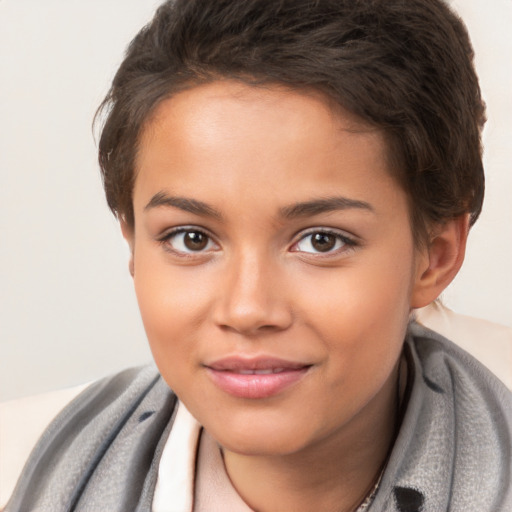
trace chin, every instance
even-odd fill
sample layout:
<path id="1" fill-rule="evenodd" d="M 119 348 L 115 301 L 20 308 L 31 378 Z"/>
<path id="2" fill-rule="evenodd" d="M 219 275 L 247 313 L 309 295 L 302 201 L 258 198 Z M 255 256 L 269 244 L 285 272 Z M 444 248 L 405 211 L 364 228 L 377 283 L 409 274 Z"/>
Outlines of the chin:
<path id="1" fill-rule="evenodd" d="M 218 441 L 222 448 L 230 451 L 239 455 L 268 457 L 277 456 L 286 456 L 300 451 L 304 444 L 297 440 L 283 439 L 283 436 L 274 436 L 271 438 L 265 435 L 256 435 L 250 436 L 236 437 L 232 436 L 224 443 L 219 440 Z"/>
<path id="2" fill-rule="evenodd" d="M 295 453 L 307 446 L 311 442 L 312 434 L 298 429 L 296 424 L 289 422 L 282 423 L 276 422 L 268 422 L 256 419 L 249 423 L 241 424 L 231 421 L 228 428 L 223 424 L 205 426 L 205 428 L 216 441 L 225 449 L 238 454 L 250 456 L 283 456 Z"/>

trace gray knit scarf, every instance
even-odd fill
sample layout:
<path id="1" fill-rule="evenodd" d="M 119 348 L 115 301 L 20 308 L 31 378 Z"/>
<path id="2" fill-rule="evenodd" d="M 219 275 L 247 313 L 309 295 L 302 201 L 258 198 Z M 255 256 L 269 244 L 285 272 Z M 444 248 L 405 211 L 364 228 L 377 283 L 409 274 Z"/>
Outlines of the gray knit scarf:
<path id="1" fill-rule="evenodd" d="M 401 427 L 378 490 L 368 512 L 512 512 L 512 395 L 499 380 L 472 357 L 441 336 L 413 323 L 405 343 L 408 355 L 411 386 Z M 150 512 L 157 478 L 160 457 L 174 420 L 176 397 L 152 366 L 128 370 L 92 385 L 62 411 L 43 435 L 28 461 L 12 497 L 5 510 L 11 512 Z M 169 512 L 190 512 L 174 510 L 170 503 Z"/>

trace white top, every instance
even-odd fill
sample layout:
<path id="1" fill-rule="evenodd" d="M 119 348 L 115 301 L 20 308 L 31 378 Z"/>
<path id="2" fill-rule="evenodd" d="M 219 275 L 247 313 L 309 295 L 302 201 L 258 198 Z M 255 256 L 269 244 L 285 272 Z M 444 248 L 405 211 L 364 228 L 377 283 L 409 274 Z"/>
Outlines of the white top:
<path id="1" fill-rule="evenodd" d="M 152 512 L 193 512 L 193 500 L 195 462 L 201 426 L 183 404 L 179 403 L 177 412 L 172 429 L 163 451 L 159 467 L 157 483 L 153 500 Z"/>
<path id="2" fill-rule="evenodd" d="M 162 454 L 159 466 L 157 483 L 152 506 L 152 512 L 252 512 L 233 487 L 225 469 L 221 451 L 216 442 L 205 432 L 183 404 L 179 403 L 175 420 Z"/>

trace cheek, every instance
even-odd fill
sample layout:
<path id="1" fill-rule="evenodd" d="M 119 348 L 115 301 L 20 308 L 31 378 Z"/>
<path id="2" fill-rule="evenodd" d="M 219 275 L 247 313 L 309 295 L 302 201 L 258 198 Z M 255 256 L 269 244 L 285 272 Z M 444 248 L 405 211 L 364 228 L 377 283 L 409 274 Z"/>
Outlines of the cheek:
<path id="1" fill-rule="evenodd" d="M 372 261 L 368 258 L 362 258 L 346 268 L 328 269 L 325 273 L 308 276 L 299 280 L 300 284 L 294 293 L 302 303 L 303 314 L 311 317 L 312 321 L 327 328 L 338 329 L 342 325 L 351 330 L 377 329 L 381 325 L 385 331 L 388 324 L 396 323 L 402 327 L 408 317 L 412 284 L 412 269 L 410 259 L 396 257 L 392 253 L 387 258 L 381 253 L 377 261 Z"/>
<path id="2" fill-rule="evenodd" d="M 156 363 L 164 376 L 178 372 L 189 364 L 193 364 L 193 346 L 206 317 L 212 295 L 210 283 L 198 268 L 187 267 L 176 268 L 169 264 L 160 256 L 155 257 L 151 252 L 142 249 L 136 252 L 135 263 L 134 285 L 141 315 L 149 343 Z"/>
<path id="3" fill-rule="evenodd" d="M 193 315 L 199 315 L 202 307 L 207 302 L 210 292 L 209 280 L 207 273 L 201 266 L 178 266 L 169 263 L 167 256 L 163 250 L 157 250 L 142 243 L 136 247 L 134 262 L 134 285 L 142 316 L 150 323 L 157 325 L 162 323 L 162 327 L 169 326 Z"/>
<path id="4" fill-rule="evenodd" d="M 394 366 L 402 345 L 409 317 L 412 267 L 412 259 L 403 256 L 408 252 L 401 252 L 402 260 L 392 251 L 379 253 L 378 261 L 362 260 L 353 266 L 327 273 L 320 279 L 305 281 L 303 289 L 295 291 L 296 297 L 302 297 L 302 317 L 307 319 L 309 329 L 316 331 L 317 336 L 322 339 L 326 352 L 330 354 L 330 363 L 335 376 L 342 375 L 355 383 L 366 381 L 365 387 L 374 381 L 376 386 L 385 380 Z"/>

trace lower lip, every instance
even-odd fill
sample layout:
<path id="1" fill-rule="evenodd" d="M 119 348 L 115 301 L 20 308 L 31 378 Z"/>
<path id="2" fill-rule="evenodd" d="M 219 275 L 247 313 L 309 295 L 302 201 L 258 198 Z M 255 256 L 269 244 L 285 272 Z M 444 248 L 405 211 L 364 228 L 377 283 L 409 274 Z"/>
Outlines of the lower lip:
<path id="1" fill-rule="evenodd" d="M 223 391 L 238 398 L 258 399 L 267 398 L 278 394 L 302 379 L 308 371 L 310 367 L 286 370 L 278 373 L 268 374 L 251 374 L 249 375 L 226 371 L 215 370 L 208 367 L 208 373 L 213 382 Z"/>

